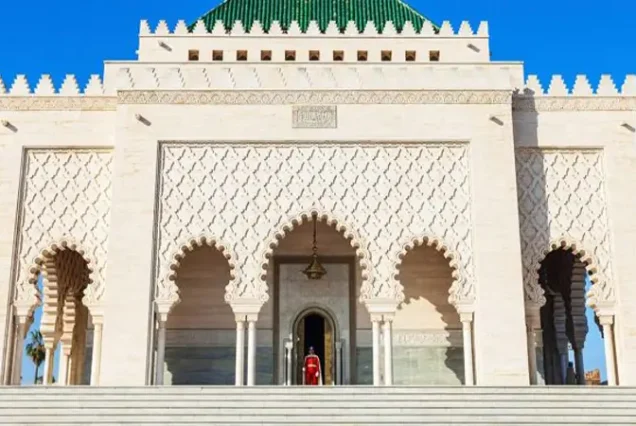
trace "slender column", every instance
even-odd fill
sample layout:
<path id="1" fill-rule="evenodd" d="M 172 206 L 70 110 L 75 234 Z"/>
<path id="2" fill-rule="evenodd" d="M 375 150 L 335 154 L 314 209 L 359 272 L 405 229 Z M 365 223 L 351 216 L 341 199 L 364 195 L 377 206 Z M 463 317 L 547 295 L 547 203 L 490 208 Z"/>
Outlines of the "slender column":
<path id="1" fill-rule="evenodd" d="M 244 385 L 244 357 L 245 335 L 244 323 L 245 321 L 245 316 L 236 316 L 236 354 L 235 377 L 235 385 L 240 386 Z"/>
<path id="2" fill-rule="evenodd" d="M 94 327 L 93 334 L 92 359 L 91 364 L 91 369 L 90 386 L 97 386 L 99 385 L 101 369 L 101 355 L 102 339 L 103 317 L 99 316 L 100 317 L 93 316 L 93 323 Z"/>
<path id="3" fill-rule="evenodd" d="M 14 346 L 14 352 L 13 369 L 11 377 L 11 385 L 21 385 L 21 379 L 22 363 L 24 351 L 24 341 L 28 327 L 27 324 L 28 316 L 17 316 L 17 327 Z"/>
<path id="4" fill-rule="evenodd" d="M 373 315 L 371 316 L 372 326 L 372 339 L 373 369 L 373 385 L 378 387 L 381 383 L 380 358 L 380 318 Z"/>
<path id="5" fill-rule="evenodd" d="M 42 384 L 45 385 L 50 385 L 52 381 L 53 373 L 54 351 L 54 346 L 53 342 L 45 342 L 45 355 L 43 375 Z"/>
<path id="6" fill-rule="evenodd" d="M 459 314 L 462 323 L 463 339 L 464 370 L 465 380 L 465 386 L 474 386 L 474 366 L 473 355 L 472 328 L 473 312 L 464 312 Z"/>
<path id="7" fill-rule="evenodd" d="M 383 329 L 384 347 L 384 384 L 388 386 L 392 385 L 393 383 L 392 344 L 392 323 L 393 317 L 385 314 L 384 319 Z"/>
<path id="8" fill-rule="evenodd" d="M 254 386 L 255 382 L 255 365 L 256 343 L 256 316 L 249 315 L 247 319 L 248 319 L 248 342 L 247 365 L 247 386 Z"/>
<path id="9" fill-rule="evenodd" d="M 586 384 L 585 373 L 583 354 L 583 348 L 578 348 L 574 350 L 575 364 L 575 368 L 576 374 L 577 384 L 584 385 Z"/>
<path id="10" fill-rule="evenodd" d="M 61 356 L 59 368 L 58 372 L 58 376 L 57 385 L 61 386 L 65 386 L 69 384 L 68 377 L 69 379 L 69 370 L 71 342 L 64 342 L 60 341 L 59 345 L 61 346 Z"/>
<path id="11" fill-rule="evenodd" d="M 531 325 L 527 325 L 528 354 L 529 367 L 530 377 L 530 385 L 537 385 L 537 369 L 536 346 L 536 333 Z"/>
<path id="12" fill-rule="evenodd" d="M 285 343 L 286 357 L 286 371 L 285 384 L 290 387 L 292 384 L 293 357 L 293 341 L 288 341 Z"/>
<path id="13" fill-rule="evenodd" d="M 159 313 L 158 324 L 157 352 L 156 377 L 155 384 L 159 386 L 164 385 L 164 371 L 165 355 L 166 333 L 166 328 L 167 314 L 163 314 Z"/>
<path id="14" fill-rule="evenodd" d="M 338 341 L 335 343 L 336 351 L 336 360 L 335 358 L 336 366 L 336 385 L 342 385 L 343 380 L 342 379 L 342 348 L 343 346 L 342 341 Z"/>
<path id="15" fill-rule="evenodd" d="M 606 366 L 608 383 L 609 386 L 615 386 L 618 384 L 615 359 L 614 338 L 613 327 L 614 317 L 611 315 L 603 315 L 598 317 L 603 328 L 603 332 L 605 351 Z"/>

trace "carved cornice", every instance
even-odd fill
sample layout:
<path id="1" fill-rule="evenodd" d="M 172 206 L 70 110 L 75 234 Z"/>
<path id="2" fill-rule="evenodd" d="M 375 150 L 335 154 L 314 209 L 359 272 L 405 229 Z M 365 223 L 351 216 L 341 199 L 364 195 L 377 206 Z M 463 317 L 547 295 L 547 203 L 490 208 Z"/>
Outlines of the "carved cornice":
<path id="1" fill-rule="evenodd" d="M 526 112 L 576 111 L 636 111 L 636 97 L 620 96 L 605 97 L 601 96 L 576 97 L 572 96 L 565 97 L 543 96 L 534 96 L 514 95 L 512 98 L 513 111 Z"/>
<path id="2" fill-rule="evenodd" d="M 118 100 L 119 104 L 172 104 L 195 105 L 218 105 L 263 104 L 267 105 L 306 104 L 322 105 L 327 104 L 510 104 L 512 95 L 509 91 L 448 90 L 403 91 L 397 90 L 365 91 L 367 90 L 281 91 L 246 90 L 216 91 L 205 90 L 175 91 L 147 90 L 149 91 L 118 91 Z"/>
<path id="3" fill-rule="evenodd" d="M 11 111 L 112 111 L 116 110 L 117 104 L 117 98 L 113 96 L 61 96 L 58 95 L 54 96 L 0 96 L 0 110 Z"/>

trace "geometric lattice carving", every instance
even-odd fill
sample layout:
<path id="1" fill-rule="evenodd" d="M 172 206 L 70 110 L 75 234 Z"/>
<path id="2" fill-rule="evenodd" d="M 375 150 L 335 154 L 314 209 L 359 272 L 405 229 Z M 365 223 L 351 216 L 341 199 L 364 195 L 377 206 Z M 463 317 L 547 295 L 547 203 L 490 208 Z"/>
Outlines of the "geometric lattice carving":
<path id="1" fill-rule="evenodd" d="M 538 270 L 545 255 L 555 249 L 562 248 L 571 249 L 585 264 L 594 285 L 588 295 L 588 304 L 593 307 L 602 302 L 613 303 L 615 295 L 611 281 L 612 277 L 609 235 L 604 182 L 603 155 L 602 150 L 578 150 L 519 148 L 515 151 L 516 160 L 518 195 L 525 293 L 527 303 L 540 306 L 546 302 L 538 280 Z"/>
<path id="2" fill-rule="evenodd" d="M 361 300 L 376 298 L 403 300 L 403 290 L 395 279 L 396 267 L 405 248 L 422 235 L 436 235 L 457 258 L 457 299 L 472 299 L 474 278 L 471 239 L 470 186 L 467 144 L 386 144 L 378 143 L 344 144 L 182 143 L 164 143 L 162 147 L 157 266 L 157 286 L 164 285 L 174 254 L 184 238 L 194 235 L 212 235 L 228 244 L 233 257 L 235 279 L 228 286 L 226 297 L 228 302 L 241 298 L 265 301 L 268 297 L 264 276 L 272 250 L 281 236 L 316 212 L 343 232 L 357 251 L 364 269 Z M 167 289 L 157 288 L 157 294 L 165 294 Z"/>
<path id="3" fill-rule="evenodd" d="M 15 300 L 16 305 L 32 305 L 37 302 L 35 284 L 43 262 L 57 251 L 66 247 L 78 251 L 87 263 L 90 273 L 88 280 L 92 283 L 85 291 L 85 303 L 92 304 L 99 302 L 103 294 L 110 220 L 112 167 L 112 152 L 107 149 L 31 149 L 26 151 L 23 191 L 20 206 L 19 242 Z"/>

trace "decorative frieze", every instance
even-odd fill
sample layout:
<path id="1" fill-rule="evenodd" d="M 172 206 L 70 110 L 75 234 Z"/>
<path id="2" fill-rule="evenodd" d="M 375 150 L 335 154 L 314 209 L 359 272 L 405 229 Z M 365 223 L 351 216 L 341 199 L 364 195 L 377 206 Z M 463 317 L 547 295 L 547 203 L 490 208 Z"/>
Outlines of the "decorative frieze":
<path id="1" fill-rule="evenodd" d="M 337 128 L 337 106 L 292 106 L 292 128 Z"/>

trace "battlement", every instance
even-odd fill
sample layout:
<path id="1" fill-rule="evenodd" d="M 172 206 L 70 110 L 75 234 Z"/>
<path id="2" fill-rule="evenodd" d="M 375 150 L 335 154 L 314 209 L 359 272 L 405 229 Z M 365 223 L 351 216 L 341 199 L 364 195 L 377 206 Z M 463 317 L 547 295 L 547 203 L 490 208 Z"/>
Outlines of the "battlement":
<path id="1" fill-rule="evenodd" d="M 570 89 L 561 75 L 553 75 L 546 91 L 536 75 L 529 75 L 524 88 L 517 93 L 521 95 L 548 96 L 560 97 L 571 96 L 575 97 L 596 96 L 636 96 L 636 75 L 627 75 L 619 90 L 617 86 L 610 75 L 603 75 L 595 90 L 586 75 L 578 75 L 573 85 Z"/>
<path id="2" fill-rule="evenodd" d="M 342 29 L 334 20 L 321 27 L 317 21 L 311 21 L 303 27 L 295 20 L 285 27 L 275 20 L 266 28 L 258 21 L 254 21 L 249 28 L 240 21 L 235 21 L 231 28 L 220 20 L 206 24 L 201 20 L 189 28 L 182 19 L 172 30 L 164 19 L 153 30 L 145 19 L 140 25 L 139 38 L 139 62 L 217 62 L 264 62 L 316 61 L 325 62 L 415 62 L 482 63 L 490 61 L 488 22 L 482 22 L 475 31 L 468 21 L 463 21 L 456 30 L 448 20 L 437 28 L 428 20 L 417 27 L 409 20 L 398 28 L 392 21 L 385 22 L 381 28 L 375 21 L 369 21 L 361 28 L 352 20 Z"/>
<path id="3" fill-rule="evenodd" d="M 315 21 L 311 21 L 304 32 L 297 21 L 292 21 L 288 28 L 284 30 L 278 21 L 274 21 L 269 29 L 265 30 L 259 21 L 255 21 L 250 28 L 246 28 L 241 21 L 236 21 L 231 28 L 226 27 L 223 21 L 217 20 L 210 32 L 202 20 L 197 21 L 194 26 L 188 27 L 184 20 L 179 20 L 173 30 L 170 30 L 168 23 L 164 20 L 160 20 L 153 33 L 148 20 L 141 20 L 139 36 L 203 36 L 207 35 L 220 36 L 239 36 L 243 35 L 258 36 L 319 36 L 354 37 L 358 36 L 365 37 L 375 37 L 379 35 L 389 37 L 436 37 L 440 38 L 449 37 L 475 37 L 484 38 L 489 36 L 488 24 L 485 20 L 481 22 L 475 32 L 468 21 L 462 21 L 456 31 L 449 21 L 445 21 L 438 29 L 429 21 L 425 21 L 418 32 L 411 22 L 407 21 L 399 32 L 391 21 L 386 22 L 383 28 L 378 29 L 373 21 L 369 21 L 363 28 L 358 28 L 355 22 L 349 21 L 345 28 L 339 28 L 335 21 L 330 21 L 324 32 L 320 30 L 319 24 Z"/>
<path id="4" fill-rule="evenodd" d="M 19 96 L 29 96 L 33 95 L 44 96 L 52 96 L 56 95 L 69 96 L 101 96 L 105 94 L 102 81 L 99 75 L 92 75 L 89 80 L 83 91 L 81 91 L 75 75 L 67 75 L 60 87 L 56 89 L 50 75 L 42 75 L 34 88 L 30 84 L 25 75 L 18 75 L 9 89 L 0 78 L 0 95 Z"/>

